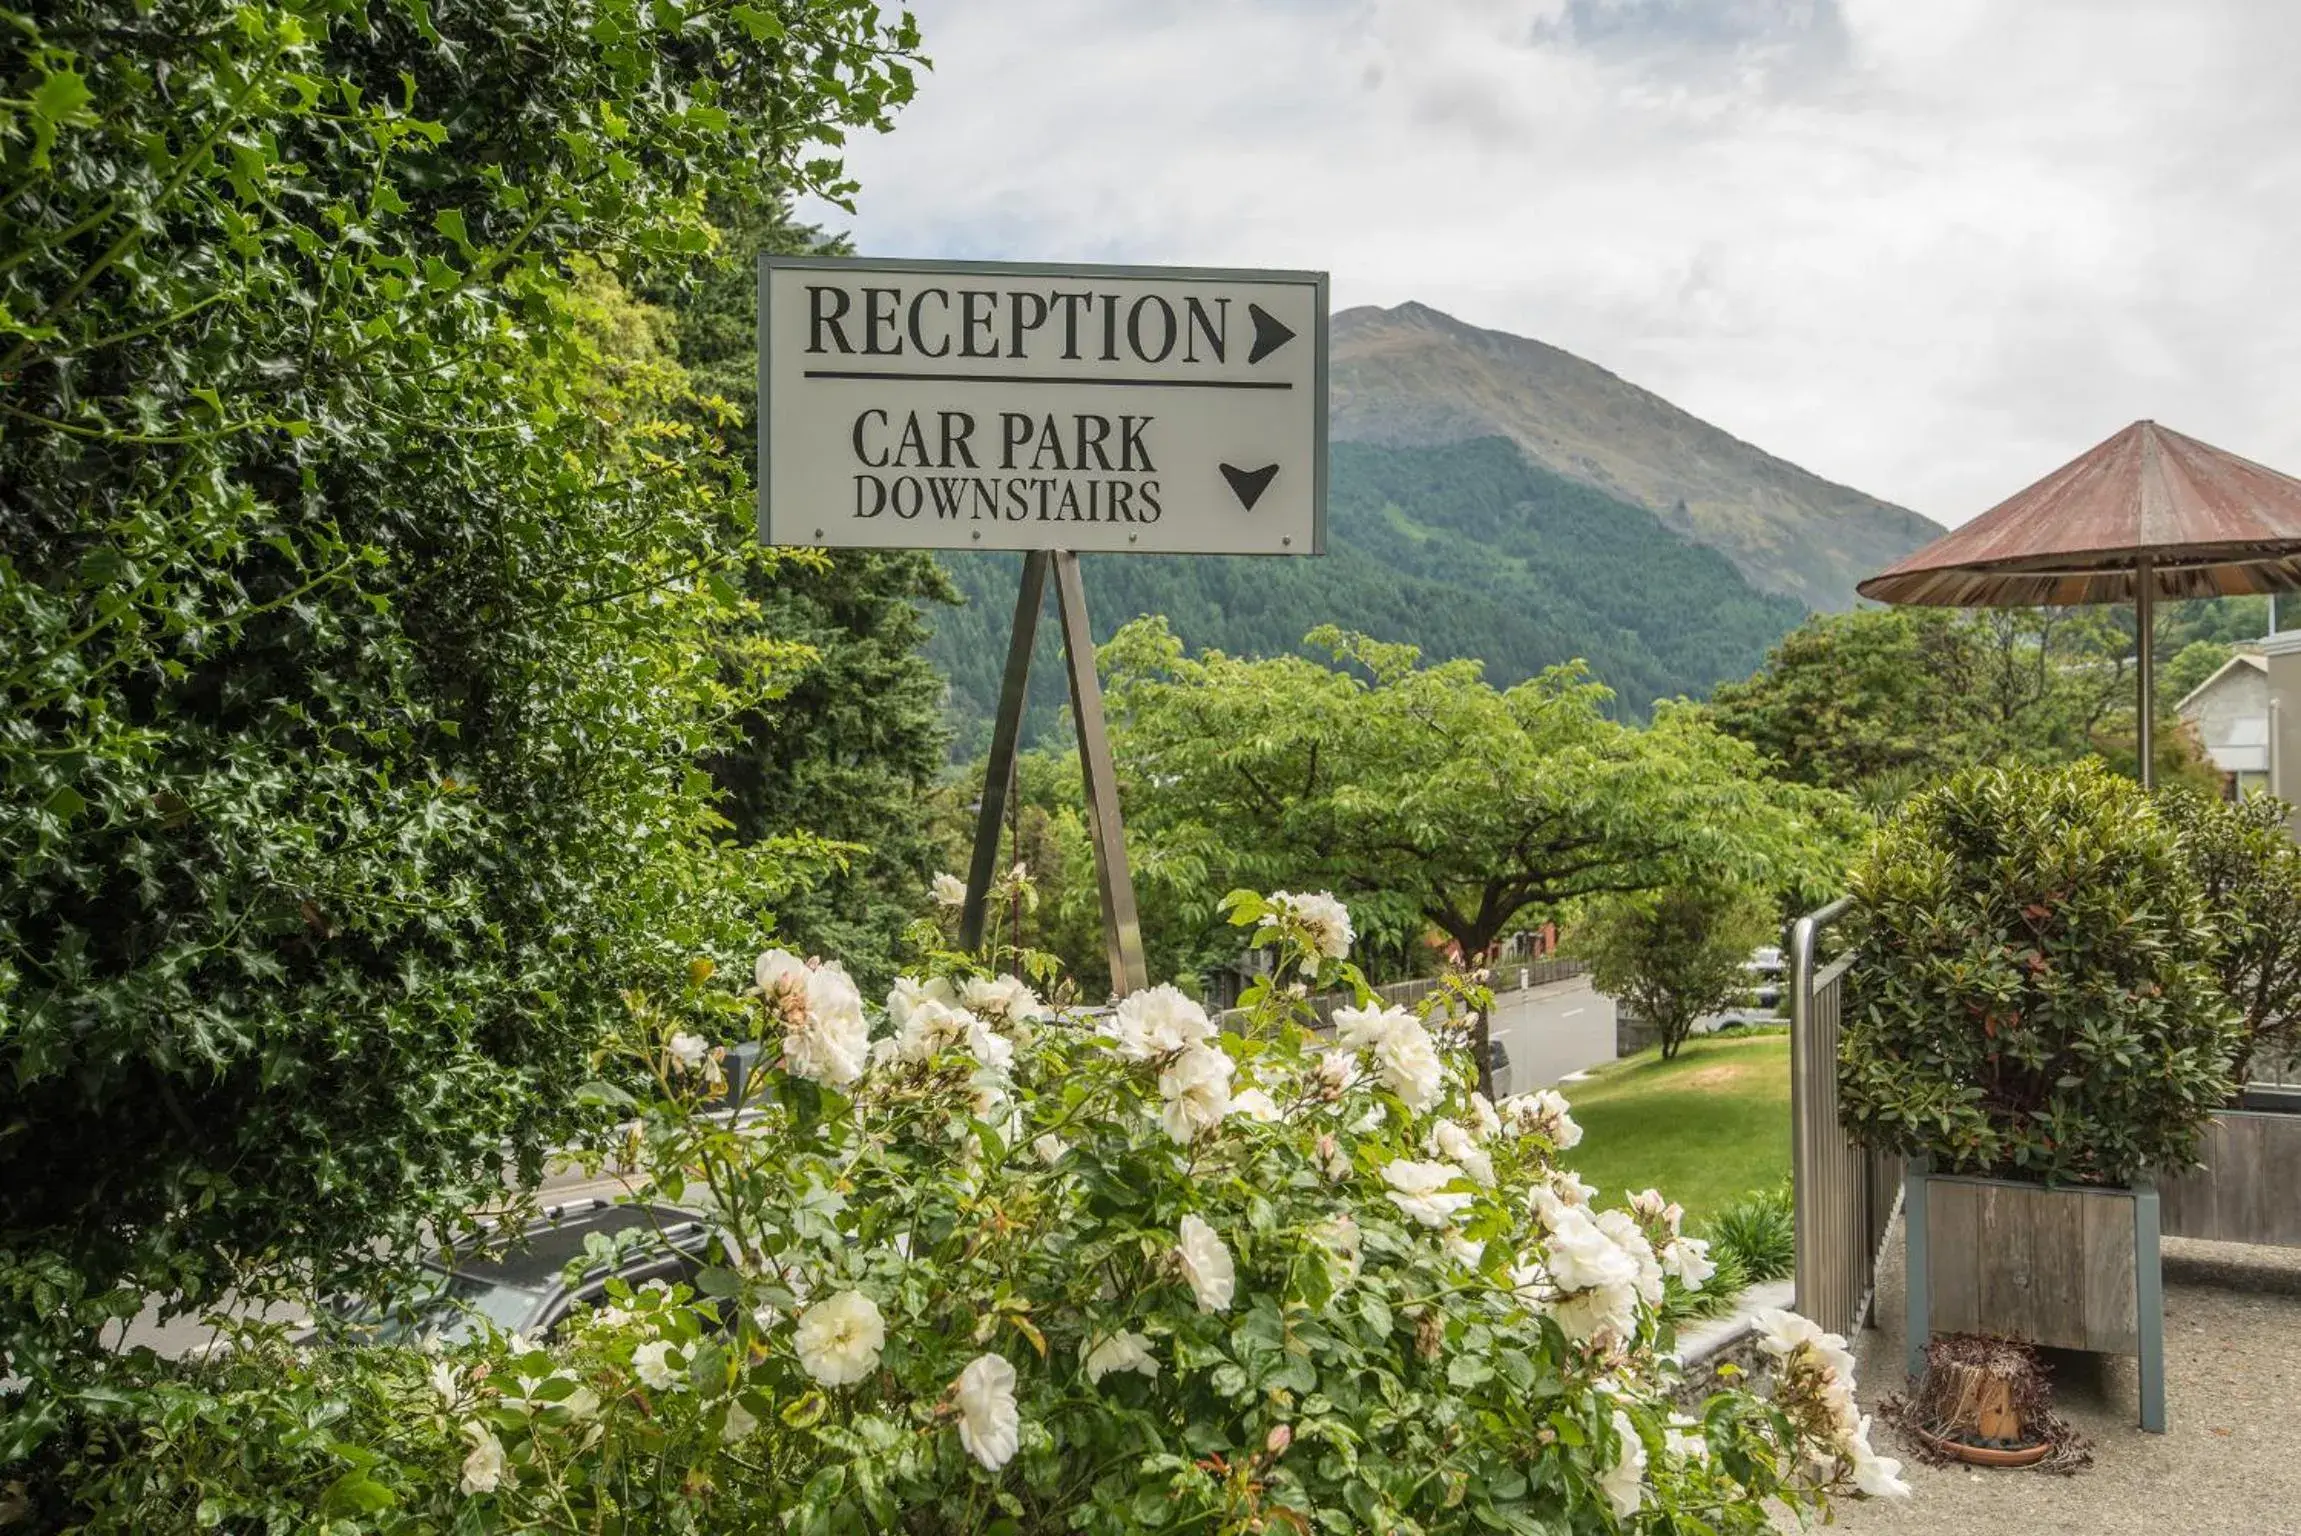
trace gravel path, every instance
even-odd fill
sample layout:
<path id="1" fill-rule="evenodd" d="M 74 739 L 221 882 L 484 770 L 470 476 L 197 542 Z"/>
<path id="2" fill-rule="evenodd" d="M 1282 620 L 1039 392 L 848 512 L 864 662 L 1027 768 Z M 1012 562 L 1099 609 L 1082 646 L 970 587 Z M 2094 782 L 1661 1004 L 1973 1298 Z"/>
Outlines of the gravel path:
<path id="1" fill-rule="evenodd" d="M 2058 1408 L 2094 1445 L 2094 1466 L 2069 1478 L 2034 1472 L 1925 1467 L 1897 1445 L 1898 1434 L 1879 1425 L 1875 1433 L 1880 1452 L 1902 1456 L 1916 1496 L 1893 1505 L 1856 1501 L 1840 1507 L 1837 1527 L 1854 1536 L 1922 1532 L 1929 1536 L 2301 1536 L 2301 1252 L 2167 1239 L 2165 1244 L 2168 1433 L 2150 1436 L 2136 1428 L 2137 1379 L 2132 1359 L 2056 1354 Z M 1879 1290 L 1878 1326 L 1856 1341 L 1865 1410 L 1900 1384 L 1904 1283 L 1898 1234 Z"/>

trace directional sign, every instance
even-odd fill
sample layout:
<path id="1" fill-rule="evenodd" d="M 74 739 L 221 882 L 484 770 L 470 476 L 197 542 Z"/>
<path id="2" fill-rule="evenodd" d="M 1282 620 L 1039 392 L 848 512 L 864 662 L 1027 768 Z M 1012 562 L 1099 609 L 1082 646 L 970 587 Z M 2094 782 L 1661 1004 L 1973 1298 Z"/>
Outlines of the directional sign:
<path id="1" fill-rule="evenodd" d="M 828 547 L 1067 550 L 1080 552 L 1316 554 L 1324 550 L 1328 309 L 1325 273 L 854 260 L 765 256 L 760 261 L 760 534 L 770 544 Z"/>

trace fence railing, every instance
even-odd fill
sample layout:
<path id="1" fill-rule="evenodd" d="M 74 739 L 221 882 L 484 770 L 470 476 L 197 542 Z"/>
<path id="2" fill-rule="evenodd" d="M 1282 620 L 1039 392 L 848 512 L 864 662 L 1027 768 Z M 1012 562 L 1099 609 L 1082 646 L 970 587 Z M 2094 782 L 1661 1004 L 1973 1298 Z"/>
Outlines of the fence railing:
<path id="1" fill-rule="evenodd" d="M 1846 1136 L 1839 1119 L 1837 1062 L 1844 978 L 1856 958 L 1849 953 L 1822 964 L 1818 952 L 1821 935 L 1850 909 L 1850 901 L 1842 899 L 1796 921 L 1790 939 L 1791 1079 L 1795 1231 L 1795 1309 L 1833 1332 L 1850 1333 L 1866 1321 L 1875 1286 L 1878 1255 L 1897 1203 L 1901 1179 L 1900 1159 L 1871 1154 Z"/>

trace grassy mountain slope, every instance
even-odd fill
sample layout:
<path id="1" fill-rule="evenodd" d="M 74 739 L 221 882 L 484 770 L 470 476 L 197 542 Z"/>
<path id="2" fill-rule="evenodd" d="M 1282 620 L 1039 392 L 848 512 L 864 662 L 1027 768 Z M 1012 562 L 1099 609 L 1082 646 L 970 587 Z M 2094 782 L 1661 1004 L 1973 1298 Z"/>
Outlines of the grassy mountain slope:
<path id="1" fill-rule="evenodd" d="M 1803 617 L 1798 601 L 1754 590 L 1724 557 L 1667 528 L 1652 513 L 1530 464 L 1510 443 L 1490 437 L 1433 449 L 1337 443 L 1331 459 L 1328 554 L 1321 558 L 1084 556 L 1083 577 L 1098 642 L 1137 614 L 1164 613 L 1187 646 L 1268 655 L 1297 648 L 1307 631 L 1326 622 L 1420 645 L 1432 657 L 1478 656 L 1495 682 L 1511 684 L 1549 665 L 1582 656 L 1615 691 L 1625 714 L 1642 718 L 1656 697 L 1705 693 L 1714 682 L 1749 674 L 1770 642 Z M 951 678 L 956 753 L 984 750 L 1003 666 L 1020 555 L 944 556 L 967 606 L 934 612 L 930 657 Z M 1034 668 L 1028 728 L 1035 739 L 1053 730 L 1067 704 L 1049 597 Z"/>
<path id="2" fill-rule="evenodd" d="M 1332 321 L 1331 386 L 1332 431 L 1336 440 L 1421 447 L 1497 435 L 1515 442 L 1535 464 L 1646 509 L 1691 538 L 1725 554 L 1753 585 L 1828 611 L 1852 606 L 1854 583 L 1937 536 L 1942 529 L 1913 512 L 1827 481 L 1747 444 L 1591 363 L 1536 341 L 1472 326 L 1417 303 L 1389 309 L 1363 307 L 1341 312 Z"/>

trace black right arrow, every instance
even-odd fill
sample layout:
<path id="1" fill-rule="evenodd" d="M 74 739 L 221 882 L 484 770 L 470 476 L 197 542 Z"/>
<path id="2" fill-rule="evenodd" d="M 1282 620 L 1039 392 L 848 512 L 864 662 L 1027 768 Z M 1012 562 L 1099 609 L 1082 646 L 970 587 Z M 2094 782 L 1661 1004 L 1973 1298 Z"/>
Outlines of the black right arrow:
<path id="1" fill-rule="evenodd" d="M 1247 360 L 1250 365 L 1257 363 L 1292 339 L 1296 333 L 1258 305 L 1250 302 L 1249 312 L 1255 328 L 1255 337 Z"/>
<path id="2" fill-rule="evenodd" d="M 1275 463 L 1256 470 L 1245 470 L 1223 463 L 1218 466 L 1245 510 L 1251 511 L 1280 469 Z"/>

